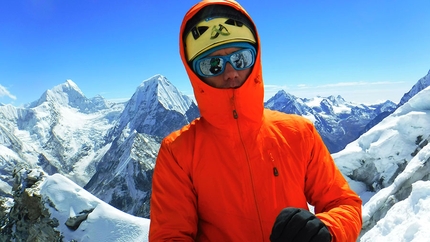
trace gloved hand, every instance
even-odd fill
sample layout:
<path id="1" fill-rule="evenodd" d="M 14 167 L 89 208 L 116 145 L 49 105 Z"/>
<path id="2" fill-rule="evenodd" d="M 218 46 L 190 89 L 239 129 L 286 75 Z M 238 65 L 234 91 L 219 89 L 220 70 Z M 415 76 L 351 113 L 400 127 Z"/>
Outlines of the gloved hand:
<path id="1" fill-rule="evenodd" d="M 310 212 L 306 210 L 297 208 L 284 208 L 277 217 L 274 224 L 270 238 L 270 242 L 331 242 L 331 235 L 328 229 L 320 219 Z"/>

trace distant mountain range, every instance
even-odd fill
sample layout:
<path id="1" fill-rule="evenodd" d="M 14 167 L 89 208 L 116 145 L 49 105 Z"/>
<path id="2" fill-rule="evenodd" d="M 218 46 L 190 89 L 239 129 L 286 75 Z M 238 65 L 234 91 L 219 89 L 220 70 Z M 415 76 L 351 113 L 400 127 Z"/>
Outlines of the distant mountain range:
<path id="1" fill-rule="evenodd" d="M 13 185 L 17 183 L 18 171 L 39 168 L 49 175 L 60 173 L 105 202 L 124 212 L 141 217 L 149 218 L 149 201 L 151 190 L 152 173 L 161 139 L 199 116 L 199 112 L 195 103 L 189 97 L 182 94 L 163 76 L 157 75 L 141 83 L 129 101 L 122 103 L 112 103 L 99 96 L 89 100 L 71 80 L 44 92 L 40 99 L 23 108 L 6 105 L 0 106 L 0 174 L 0 193 L 6 211 L 13 207 L 16 190 Z M 280 91 L 265 103 L 266 107 L 278 111 L 302 115 L 313 121 L 327 146 L 332 153 L 337 153 L 365 133 L 405 104 L 418 93 L 430 85 L 430 72 L 408 91 L 398 105 L 389 101 L 379 104 L 368 106 L 345 101 L 341 96 L 319 97 L 304 99 L 292 96 L 284 91 Z M 397 176 L 381 180 L 381 172 L 369 174 L 368 178 L 358 175 L 363 170 L 358 167 L 344 170 L 347 176 L 361 182 L 373 193 L 386 186 Z M 362 165 L 367 167 L 371 164 L 365 161 Z M 10 223 L 3 219 L 0 225 Z M 428 134 L 422 134 L 422 139 L 426 138 Z M 405 168 L 406 163 L 398 166 Z"/>
<path id="2" fill-rule="evenodd" d="M 395 110 L 396 104 L 388 100 L 384 103 L 367 106 L 363 104 L 355 104 L 344 100 L 341 96 L 317 97 L 309 99 L 296 97 L 281 90 L 273 97 L 268 100 L 265 104 L 267 108 L 287 113 L 294 113 L 312 120 L 323 139 L 327 147 L 332 154 L 341 150 L 349 143 L 359 137 L 362 131 L 366 126 L 370 122 L 379 115 L 385 112 L 391 112 Z"/>

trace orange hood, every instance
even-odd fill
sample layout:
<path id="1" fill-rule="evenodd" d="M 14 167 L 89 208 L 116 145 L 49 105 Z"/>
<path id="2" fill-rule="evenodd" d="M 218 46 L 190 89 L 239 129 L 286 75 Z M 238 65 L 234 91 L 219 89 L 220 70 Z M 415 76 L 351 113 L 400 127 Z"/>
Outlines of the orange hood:
<path id="1" fill-rule="evenodd" d="M 238 118 L 247 123 L 252 125 L 247 127 L 259 127 L 263 115 L 264 103 L 264 91 L 262 75 L 260 43 L 259 37 L 254 23 L 249 15 L 236 1 L 230 0 L 203 0 L 191 8 L 186 14 L 181 25 L 179 41 L 180 52 L 181 58 L 191 82 L 196 100 L 200 111 L 201 117 L 215 127 L 223 129 L 227 126 L 231 125 L 235 118 L 234 112 Z M 200 10 L 204 7 L 213 4 L 220 4 L 229 6 L 238 10 L 248 17 L 251 22 L 254 26 L 257 44 L 257 51 L 256 60 L 252 71 L 248 78 L 240 88 L 234 89 L 218 89 L 210 86 L 203 82 L 193 71 L 188 64 L 186 59 L 183 38 L 184 30 L 187 22 Z"/>

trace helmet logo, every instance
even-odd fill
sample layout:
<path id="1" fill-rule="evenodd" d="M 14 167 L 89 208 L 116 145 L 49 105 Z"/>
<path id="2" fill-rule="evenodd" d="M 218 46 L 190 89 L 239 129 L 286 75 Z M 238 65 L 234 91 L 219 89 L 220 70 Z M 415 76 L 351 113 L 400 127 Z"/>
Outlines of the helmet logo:
<path id="1" fill-rule="evenodd" d="M 213 26 L 211 34 L 211 38 L 209 39 L 214 39 L 218 37 L 220 34 L 224 36 L 230 35 L 230 34 L 227 28 L 221 24 L 217 25 L 219 26 Z"/>

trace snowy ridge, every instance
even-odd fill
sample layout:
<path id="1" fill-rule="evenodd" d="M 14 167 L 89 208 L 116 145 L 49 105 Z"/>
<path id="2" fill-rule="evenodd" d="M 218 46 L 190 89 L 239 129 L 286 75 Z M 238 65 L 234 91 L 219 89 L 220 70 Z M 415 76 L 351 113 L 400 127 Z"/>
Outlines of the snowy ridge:
<path id="1" fill-rule="evenodd" d="M 66 107 L 77 108 L 80 112 L 87 113 L 91 113 L 107 109 L 114 104 L 112 104 L 104 99 L 100 96 L 97 96 L 91 99 L 86 98 L 82 91 L 79 88 L 72 80 L 67 80 L 65 83 L 58 85 L 51 89 L 46 91 L 36 102 L 31 103 L 28 107 L 33 108 L 44 104 L 45 103 L 49 103 Z"/>
<path id="2" fill-rule="evenodd" d="M 54 102 L 59 104 L 63 106 L 67 106 L 70 104 L 78 104 L 81 100 L 86 99 L 82 92 L 72 80 L 68 80 L 64 83 L 56 86 L 50 90 L 46 91 L 37 102 L 33 103 L 30 107 L 34 107 L 39 105 L 45 102 Z"/>
<path id="3" fill-rule="evenodd" d="M 336 164 L 349 181 L 354 190 L 362 197 L 364 203 L 363 212 L 363 220 L 362 241 L 388 241 L 389 239 L 400 238 L 404 241 L 421 241 L 417 238 L 423 238 L 421 233 L 415 233 L 405 227 L 399 228 L 393 226 L 415 226 L 407 221 L 417 221 L 421 213 L 429 212 L 429 204 L 420 202 L 409 213 L 397 214 L 391 211 L 398 209 L 402 206 L 406 206 L 406 211 L 411 206 L 410 202 L 420 200 L 417 196 L 422 196 L 425 201 L 429 195 L 430 191 L 415 193 L 411 193 L 413 187 L 427 186 L 430 174 L 430 86 L 417 94 L 392 114 L 386 118 L 340 152 L 333 154 Z M 400 205 L 393 207 L 399 201 L 404 201 Z M 426 183 L 416 183 L 421 181 L 426 181 Z M 430 237 L 430 230 L 426 235 Z"/>
<path id="4" fill-rule="evenodd" d="M 341 96 L 336 96 L 308 98 L 299 98 L 287 93 L 283 89 L 265 103 L 265 107 L 274 110 L 286 113 L 290 113 L 300 115 L 305 117 L 312 121 L 325 143 L 331 153 L 339 152 L 349 143 L 359 137 L 362 132 L 371 121 L 383 112 L 395 110 L 396 106 L 393 102 L 387 101 L 384 103 L 368 106 L 345 101 Z"/>
<path id="5" fill-rule="evenodd" d="M 81 186 L 85 185 L 95 172 L 95 166 L 109 146 L 107 135 L 108 130 L 113 126 L 113 120 L 117 119 L 124 106 L 120 104 L 113 104 L 108 107 L 106 101 L 100 97 L 87 99 L 73 82 L 69 80 L 45 92 L 39 100 L 26 108 L 18 108 L 8 105 L 0 106 L 0 133 L 3 133 L 0 144 L 11 152 L 0 152 L 0 160 L 5 160 L 4 165 L 0 168 L 6 178 L 3 179 L 10 184 L 11 180 L 10 176 L 15 168 L 23 167 L 32 168 L 40 167 L 50 174 L 60 173 L 72 179 Z M 5 155 L 14 151 L 16 159 Z"/>
<path id="6" fill-rule="evenodd" d="M 192 100 L 187 96 L 181 94 L 178 89 L 174 86 L 164 77 L 160 75 L 157 75 L 153 77 L 152 76 L 151 81 L 146 81 L 141 84 L 141 86 L 146 84 L 149 85 L 156 85 L 158 95 L 158 99 L 163 106 L 168 110 L 175 110 L 179 112 L 184 115 L 186 114 L 192 103 Z"/>
<path id="7" fill-rule="evenodd" d="M 401 99 L 398 105 L 399 106 L 403 105 L 405 103 L 415 95 L 422 90 L 429 86 L 430 86 L 430 69 L 428 73 L 428 74 L 422 78 L 413 86 L 409 92 L 405 93 L 405 94 Z"/>
<path id="8" fill-rule="evenodd" d="M 333 155 L 337 164 L 343 173 L 349 176 L 359 175 L 361 171 L 364 173 L 371 171 L 376 171 L 377 177 L 364 177 L 359 177 L 376 191 L 381 188 L 385 187 L 391 183 L 399 169 L 406 167 L 406 162 L 410 160 L 417 146 L 423 139 L 427 138 L 425 134 L 430 134 L 430 117 L 429 113 L 430 97 L 430 89 L 426 89 L 415 98 L 411 99 L 410 102 L 400 108 L 355 141 L 350 144 L 343 150 Z M 429 97 L 425 97 L 427 93 Z"/>
<path id="9" fill-rule="evenodd" d="M 145 217 L 149 217 L 149 201 L 151 190 L 151 182 L 153 170 L 161 139 L 144 134 L 133 132 L 122 142 L 119 138 L 113 142 L 111 149 L 109 149 L 97 168 L 97 171 L 92 178 L 84 188 L 104 201 L 125 212 L 138 216 Z"/>
<path id="10" fill-rule="evenodd" d="M 374 228 L 373 228 L 362 237 L 360 241 L 366 242 L 381 241 L 407 241 L 411 242 L 414 241 L 419 242 L 424 241 L 428 241 L 430 235 L 428 232 L 428 226 L 430 225 L 430 221 L 428 215 L 430 212 L 430 181 L 417 181 L 412 184 L 412 189 L 410 195 L 406 199 L 395 204 L 392 207 L 387 213 L 384 219 L 379 221 Z M 366 220 L 368 215 L 366 213 Z M 367 213 L 369 211 L 363 211 Z"/>
<path id="11" fill-rule="evenodd" d="M 56 206 L 48 207 L 52 217 L 57 219 L 59 223 L 58 229 L 61 231 L 65 241 L 73 241 L 71 240 L 81 241 L 147 241 L 148 236 L 149 220 L 142 218 L 133 216 L 120 211 L 100 200 L 65 177 L 58 174 L 46 177 L 46 178 L 40 186 L 40 193 L 43 198 Z M 83 211 L 93 211 L 88 214 L 87 219 L 74 231 L 70 229 L 65 225 L 69 217 L 74 217 Z"/>
<path id="12" fill-rule="evenodd" d="M 428 73 L 428 74 L 419 80 L 408 92 L 404 94 L 396 108 L 397 108 L 401 106 L 408 101 L 415 95 L 427 87 L 430 86 L 430 69 Z M 384 108 L 377 117 L 367 124 L 360 134 L 360 135 L 366 132 L 381 121 L 386 117 L 395 111 L 395 109 L 389 108 L 384 107 Z"/>
<path id="13" fill-rule="evenodd" d="M 159 74 L 142 82 L 127 104 L 115 128 L 112 132 L 112 136 L 118 136 L 125 128 L 131 131 L 135 130 L 138 132 L 163 137 L 189 123 L 200 115 L 197 107 L 193 101 L 188 97 L 182 94 L 164 77 Z"/>
<path id="14" fill-rule="evenodd" d="M 361 107 L 365 106 L 361 104 L 354 104 L 351 102 L 346 102 L 344 98 L 339 95 L 337 96 L 330 96 L 326 98 L 320 96 L 313 98 L 307 99 L 303 99 L 304 103 L 306 103 L 309 107 L 314 108 L 319 108 L 322 106 L 324 106 L 331 110 L 328 113 L 332 112 L 336 114 L 349 113 L 351 112 L 351 108 L 357 106 Z"/>
<path id="15" fill-rule="evenodd" d="M 430 145 L 426 145 L 408 164 L 403 172 L 397 176 L 393 183 L 376 194 L 367 202 L 363 209 L 363 226 L 366 228 L 372 224 L 372 217 L 377 213 L 389 206 L 394 206 L 395 203 L 404 199 L 403 194 L 408 191 L 401 191 L 406 189 L 409 190 L 411 186 L 414 186 L 416 182 L 422 182 L 423 177 L 426 181 L 428 187 L 430 183 L 428 179 L 430 172 Z M 381 236 L 380 230 L 385 228 L 380 225 L 392 220 L 388 213 L 384 218 L 377 223 L 375 227 L 370 230 L 370 233 L 365 235 L 363 239 L 365 242 L 367 237 L 371 242 L 374 238 L 374 236 L 385 237 L 387 236 Z M 423 203 L 424 207 L 418 206 L 414 209 L 413 214 L 418 214 L 418 217 L 411 217 L 415 220 L 418 220 L 422 213 L 430 212 L 430 203 Z M 430 199 L 430 190 L 423 193 L 411 193 L 408 197 L 418 202 L 421 196 L 424 195 L 423 199 Z M 414 230 L 419 231 L 420 226 L 416 227 L 416 223 L 420 224 L 421 222 L 417 221 L 408 225 L 415 227 Z M 397 236 L 399 235 L 399 231 L 392 230 L 390 233 L 389 237 Z M 387 213 L 396 209 L 397 208 L 390 207 Z M 406 234 L 404 236 L 408 237 L 412 235 Z M 411 233 L 407 231 L 403 231 L 407 233 Z M 402 221 L 407 221 L 407 218 Z M 392 215 L 399 217 L 395 214 Z M 377 231 L 375 236 L 375 231 Z"/>
<path id="16" fill-rule="evenodd" d="M 174 86 L 163 76 L 159 75 L 156 75 L 142 82 L 135 92 L 137 96 L 132 98 L 136 104 L 141 104 L 141 106 L 136 106 L 136 108 L 141 108 L 145 109 L 150 110 L 153 104 L 157 102 L 164 106 L 165 109 L 170 110 L 174 110 L 184 115 L 188 110 L 192 104 L 192 100 L 187 96 L 181 94 L 178 89 Z"/>
<path id="17" fill-rule="evenodd" d="M 73 83 L 68 81 L 48 91 L 32 107 L 18 108 L 8 105 L 0 106 L 0 229 L 8 228 L 11 234 L 24 236 L 34 229 L 57 229 L 67 241 L 74 239 L 78 241 L 146 241 L 150 221 L 140 217 L 148 217 L 152 174 L 158 149 L 163 136 L 188 123 L 198 116 L 198 109 L 190 99 L 186 98 L 163 77 L 157 75 L 143 82 L 129 101 L 123 104 L 111 104 L 99 96 L 88 100 Z M 281 91 L 266 104 L 281 111 L 297 113 L 313 120 L 321 133 L 338 134 L 336 142 L 353 132 L 353 128 L 363 120 L 368 121 L 377 113 L 388 115 L 378 124 L 372 125 L 367 132 L 333 156 L 338 166 L 352 187 L 363 199 L 363 228 L 360 241 L 426 241 L 430 236 L 429 226 L 430 198 L 430 87 L 419 91 L 418 84 L 409 92 L 412 96 L 393 113 L 393 102 L 369 106 L 347 102 L 341 96 L 319 97 L 311 99 L 301 99 Z M 14 170 L 22 167 L 44 169 L 45 182 L 33 184 L 36 171 L 29 180 L 17 187 Z M 24 208 L 38 198 L 43 200 L 50 215 L 41 220 L 32 221 Z M 8 220 L 2 221 L 3 207 L 13 207 L 12 201 L 23 201 L 10 216 L 12 227 L 7 227 Z M 74 230 L 65 226 L 65 221 L 75 220 L 88 215 Z M 36 233 L 42 241 L 57 241 L 43 239 L 44 231 Z M 426 84 L 428 76 L 419 81 Z M 49 220 L 53 220 L 43 226 L 43 221 Z M 18 197 L 24 192 L 30 195 Z"/>

